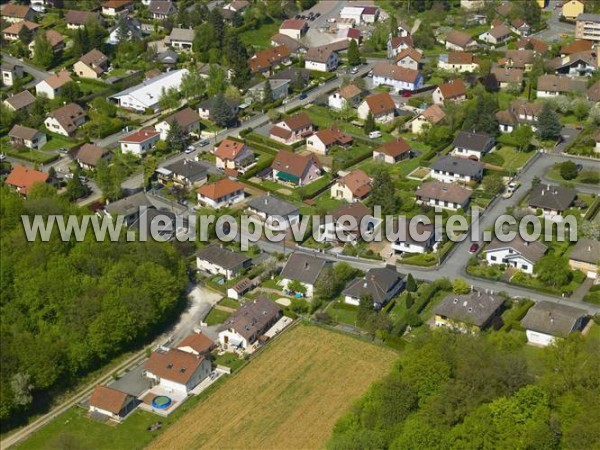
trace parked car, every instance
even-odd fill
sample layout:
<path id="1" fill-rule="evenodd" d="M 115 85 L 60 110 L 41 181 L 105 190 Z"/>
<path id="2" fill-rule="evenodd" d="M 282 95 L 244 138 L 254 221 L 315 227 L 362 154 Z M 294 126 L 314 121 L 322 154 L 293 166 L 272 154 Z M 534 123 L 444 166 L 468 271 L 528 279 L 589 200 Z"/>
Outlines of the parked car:
<path id="1" fill-rule="evenodd" d="M 200 147 L 204 147 L 208 145 L 209 145 L 209 141 L 207 140 L 203 140 L 198 143 L 199 148 Z"/>
<path id="2" fill-rule="evenodd" d="M 351 74 L 357 74 L 358 72 L 358 68 L 356 67 L 352 67 L 350 71 Z"/>
<path id="3" fill-rule="evenodd" d="M 373 131 L 369 133 L 369 138 L 371 139 L 380 138 L 382 135 L 381 131 Z"/>
<path id="4" fill-rule="evenodd" d="M 4 161 L 6 158 L 6 154 L 4 153 L 0 153 L 0 161 Z"/>
<path id="5" fill-rule="evenodd" d="M 402 93 L 402 97 L 407 98 L 408 98 L 412 97 L 412 93 L 409 91 L 405 91 Z"/>
<path id="6" fill-rule="evenodd" d="M 66 155 L 68 152 L 68 150 L 66 148 L 62 147 L 58 149 L 58 153 L 62 155 Z"/>
<path id="7" fill-rule="evenodd" d="M 301 100 L 303 100 L 307 98 L 309 96 L 305 93 L 302 93 L 297 97 Z"/>
<path id="8" fill-rule="evenodd" d="M 189 154 L 195 151 L 195 147 L 192 145 L 191 145 L 187 147 L 186 148 L 184 151 L 185 154 Z"/>
<path id="9" fill-rule="evenodd" d="M 372 70 L 368 72 L 367 77 L 372 78 L 373 76 L 373 72 L 374 74 L 373 70 Z"/>
<path id="10" fill-rule="evenodd" d="M 576 166 L 577 172 L 581 172 L 583 169 L 583 165 L 581 164 L 577 164 Z"/>
<path id="11" fill-rule="evenodd" d="M 469 248 L 469 253 L 471 253 L 473 254 L 477 252 L 479 248 L 479 244 L 475 243 L 473 243 Z"/>

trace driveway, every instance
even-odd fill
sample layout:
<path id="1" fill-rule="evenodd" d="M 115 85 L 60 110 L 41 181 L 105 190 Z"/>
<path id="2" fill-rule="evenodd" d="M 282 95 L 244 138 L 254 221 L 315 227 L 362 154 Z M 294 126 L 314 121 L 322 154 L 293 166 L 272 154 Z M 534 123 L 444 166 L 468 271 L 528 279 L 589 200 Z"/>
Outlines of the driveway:
<path id="1" fill-rule="evenodd" d="M 24 89 L 28 89 L 34 86 L 49 76 L 51 73 L 47 71 L 42 70 L 34 66 L 19 59 L 9 55 L 3 52 L 2 55 L 3 60 L 10 63 L 19 65 L 23 67 L 24 71 L 32 75 L 33 79 L 32 81 L 23 86 Z"/>
<path id="2" fill-rule="evenodd" d="M 143 371 L 144 361 L 130 370 L 120 378 L 108 384 L 111 388 L 125 392 L 133 396 L 137 397 L 150 387 L 148 379 L 144 378 L 142 375 Z"/>
<path id="3" fill-rule="evenodd" d="M 561 142 L 552 149 L 552 152 L 560 154 L 560 153 L 564 152 L 565 149 L 570 146 L 573 141 L 578 137 L 581 131 L 574 128 L 563 127 L 561 131 Z"/>

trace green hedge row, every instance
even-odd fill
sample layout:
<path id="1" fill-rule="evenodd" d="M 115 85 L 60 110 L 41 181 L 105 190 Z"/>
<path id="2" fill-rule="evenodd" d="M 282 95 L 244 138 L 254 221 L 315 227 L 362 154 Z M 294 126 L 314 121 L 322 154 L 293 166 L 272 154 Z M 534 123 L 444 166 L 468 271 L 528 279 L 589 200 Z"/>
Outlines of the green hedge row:
<path id="1" fill-rule="evenodd" d="M 274 158 L 267 158 L 262 162 L 258 163 L 253 167 L 246 172 L 241 178 L 245 180 L 247 180 L 253 177 L 258 173 L 263 170 L 271 166 L 272 163 Z M 262 188 L 260 189 L 265 189 L 259 186 L 258 186 L 256 186 Z"/>

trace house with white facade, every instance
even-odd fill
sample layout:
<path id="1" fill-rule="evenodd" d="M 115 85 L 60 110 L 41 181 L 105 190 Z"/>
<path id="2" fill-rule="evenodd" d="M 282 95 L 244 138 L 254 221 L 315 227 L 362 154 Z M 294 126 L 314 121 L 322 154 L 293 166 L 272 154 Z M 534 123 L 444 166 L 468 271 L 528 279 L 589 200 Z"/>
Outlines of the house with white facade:
<path id="1" fill-rule="evenodd" d="M 377 63 L 374 68 L 372 81 L 375 86 L 390 86 L 395 92 L 406 91 L 413 91 L 419 88 L 423 85 L 423 78 L 419 71 L 398 66 L 394 64 L 384 63 Z"/>
<path id="2" fill-rule="evenodd" d="M 74 135 L 79 127 L 86 122 L 86 113 L 77 103 L 70 103 L 51 112 L 44 122 L 45 127 L 50 131 L 68 137 Z"/>
<path id="3" fill-rule="evenodd" d="M 451 80 L 438 86 L 432 93 L 432 99 L 435 105 L 443 105 L 445 101 L 451 101 L 455 103 L 459 103 L 465 101 L 467 97 L 466 92 L 466 87 L 462 79 L 454 79 L 456 80 Z"/>
<path id="4" fill-rule="evenodd" d="M 160 133 L 151 128 L 143 128 L 119 140 L 122 153 L 130 153 L 139 156 L 144 155 L 155 147 L 156 143 L 160 140 Z"/>
<path id="5" fill-rule="evenodd" d="M 196 111 L 186 106 L 184 109 L 176 112 L 154 126 L 156 131 L 160 132 L 160 140 L 167 140 L 173 122 L 177 122 L 185 136 L 193 135 L 198 136 L 200 132 L 200 118 Z"/>
<path id="6" fill-rule="evenodd" d="M 299 40 L 305 35 L 308 30 L 308 22 L 303 19 L 287 19 L 282 22 L 279 28 L 279 33 L 288 36 L 293 39 Z"/>
<path id="7" fill-rule="evenodd" d="M 208 184 L 201 187 L 196 191 L 199 205 L 211 207 L 217 209 L 223 207 L 227 207 L 240 202 L 245 199 L 244 185 L 236 181 L 225 178 L 213 183 Z"/>
<path id="8" fill-rule="evenodd" d="M 401 275 L 395 269 L 395 267 L 391 268 L 375 268 L 368 270 L 364 277 L 352 280 L 342 292 L 345 302 L 359 307 L 361 297 L 368 296 L 372 299 L 374 309 L 379 310 L 389 302 L 394 297 L 403 291 L 405 286 L 405 282 Z"/>
<path id="9" fill-rule="evenodd" d="M 337 45 L 330 44 L 322 46 L 309 48 L 305 56 L 305 69 L 323 72 L 329 72 L 337 69 L 340 59 L 338 53 L 340 49 Z"/>
<path id="10" fill-rule="evenodd" d="M 319 154 L 326 155 L 332 147 L 340 147 L 347 148 L 351 146 L 353 142 L 353 138 L 345 133 L 338 127 L 334 124 L 329 128 L 319 131 L 308 137 L 306 142 L 308 150 L 313 151 Z"/>
<path id="11" fill-rule="evenodd" d="M 355 169 L 335 181 L 330 190 L 332 199 L 344 200 L 350 203 L 364 200 L 371 192 L 372 179 L 361 169 Z"/>
<path id="12" fill-rule="evenodd" d="M 417 71 L 423 68 L 423 54 L 419 51 L 410 47 L 403 50 L 397 55 L 395 60 L 397 66 Z"/>
<path id="13" fill-rule="evenodd" d="M 466 33 L 454 30 L 452 30 L 446 35 L 445 40 L 445 45 L 446 49 L 459 52 L 472 51 L 478 49 L 478 44 L 471 36 Z"/>
<path id="14" fill-rule="evenodd" d="M 223 247 L 217 244 L 213 244 L 200 249 L 196 254 L 196 264 L 199 271 L 213 275 L 222 275 L 229 279 L 235 278 L 242 272 L 251 266 L 252 260 L 244 254 Z"/>
<path id="15" fill-rule="evenodd" d="M 366 120 L 370 112 L 373 116 L 376 123 L 389 123 L 394 119 L 396 110 L 396 105 L 390 94 L 385 92 L 373 94 L 366 97 L 359 106 L 357 110 L 358 119 Z"/>
<path id="16" fill-rule="evenodd" d="M 330 94 L 328 98 L 328 103 L 329 107 L 335 110 L 340 111 L 347 107 L 355 108 L 359 106 L 361 99 L 362 90 L 353 84 L 349 84 L 344 86 Z"/>
<path id="17" fill-rule="evenodd" d="M 286 118 L 275 124 L 269 131 L 270 138 L 284 144 L 290 145 L 305 139 L 313 134 L 314 130 L 314 125 L 308 115 L 302 112 Z"/>
<path id="18" fill-rule="evenodd" d="M 268 193 L 260 197 L 254 197 L 247 202 L 246 213 L 249 215 L 251 220 L 256 220 L 262 224 L 267 228 L 278 231 L 285 230 L 300 220 L 299 207 L 279 198 L 272 196 Z"/>
<path id="19" fill-rule="evenodd" d="M 537 303 L 528 310 L 521 322 L 522 327 L 526 330 L 527 339 L 529 344 L 545 347 L 561 339 L 567 338 L 571 333 L 583 330 L 586 321 L 587 315 L 586 311 L 570 305 L 542 301 Z"/>
<path id="20" fill-rule="evenodd" d="M 322 174 L 322 166 L 316 155 L 312 154 L 308 155 L 304 155 L 284 150 L 280 150 L 277 154 L 271 166 L 273 180 L 298 186 L 304 186 L 318 179 Z"/>
<path id="21" fill-rule="evenodd" d="M 180 28 L 174 27 L 171 31 L 170 35 L 165 39 L 165 43 L 170 46 L 177 51 L 191 51 L 195 35 L 195 31 L 191 29 Z"/>
<path id="22" fill-rule="evenodd" d="M 360 202 L 355 202 L 338 207 L 326 216 L 326 221 L 320 225 L 319 234 L 320 232 L 319 240 L 334 243 L 338 243 L 343 245 L 347 243 L 355 244 L 363 240 L 366 235 L 372 235 L 379 227 L 382 220 L 373 216 L 370 209 Z"/>
<path id="23" fill-rule="evenodd" d="M 38 130 L 16 124 L 11 129 L 8 134 L 10 140 L 10 144 L 15 148 L 19 148 L 23 147 L 31 149 L 41 149 L 47 141 L 46 135 Z"/>
<path id="24" fill-rule="evenodd" d="M 303 286 L 306 291 L 304 295 L 309 298 L 313 297 L 314 293 L 314 287 L 322 270 L 331 263 L 314 255 L 295 252 L 289 257 L 287 262 L 280 275 L 281 279 L 280 284 L 286 291 L 292 281 L 297 281 Z"/>
<path id="25" fill-rule="evenodd" d="M 89 405 L 88 409 L 90 413 L 99 414 L 117 422 L 124 420 L 128 414 L 134 410 L 137 404 L 136 397 L 108 386 L 96 385 L 89 400 Z"/>
<path id="26" fill-rule="evenodd" d="M 237 173 L 243 173 L 256 164 L 256 157 L 250 148 L 242 142 L 232 140 L 232 139 L 227 138 L 220 142 L 219 146 L 215 149 L 213 153 L 216 159 L 216 167 L 228 171 L 234 171 Z"/>
<path id="27" fill-rule="evenodd" d="M 504 42 L 510 38 L 511 34 L 511 30 L 507 26 L 503 24 L 498 25 L 494 26 L 490 29 L 479 35 L 479 39 L 487 43 L 494 45 L 498 45 Z"/>
<path id="28" fill-rule="evenodd" d="M 481 180 L 483 176 L 484 163 L 466 158 L 460 158 L 447 155 L 436 160 L 430 167 L 430 177 L 436 180 L 446 183 L 460 182 L 464 183 L 477 182 Z"/>
<path id="29" fill-rule="evenodd" d="M 408 33 L 404 34 L 400 34 L 397 36 L 393 36 L 389 37 L 387 44 L 387 53 L 388 59 L 395 59 L 401 52 L 406 50 L 410 48 L 414 48 L 414 43 L 412 39 Z"/>
<path id="30" fill-rule="evenodd" d="M 390 164 L 394 164 L 397 162 L 410 158 L 412 150 L 408 142 L 401 137 L 400 137 L 395 140 L 386 142 L 373 150 L 373 160 L 383 163 Z"/>
<path id="31" fill-rule="evenodd" d="M 468 158 L 479 161 L 486 154 L 494 149 L 495 143 L 494 137 L 484 133 L 476 133 L 460 131 L 457 135 L 453 142 L 453 146 L 452 155 L 465 158 Z"/>
<path id="32" fill-rule="evenodd" d="M 47 77 L 42 81 L 35 86 L 36 96 L 45 95 L 49 99 L 54 99 L 60 95 L 64 86 L 73 81 L 70 76 L 69 72 L 65 68 L 59 72 L 52 74 Z"/>
<path id="33" fill-rule="evenodd" d="M 517 269 L 525 273 L 533 275 L 534 265 L 543 257 L 547 250 L 547 246 L 538 241 L 525 241 L 518 234 L 515 238 L 508 242 L 503 242 L 495 238 L 485 249 L 484 252 L 486 260 L 490 265 L 503 265 Z"/>
<path id="34" fill-rule="evenodd" d="M 479 68 L 479 63 L 472 53 L 466 52 L 451 52 L 447 54 L 440 55 L 438 61 L 438 68 L 447 71 L 460 73 L 471 72 L 476 72 Z"/>
<path id="35" fill-rule="evenodd" d="M 1 62 L 2 81 L 2 86 L 11 86 L 14 84 L 15 80 L 23 77 L 23 67 L 20 65 L 7 62 Z"/>
<path id="36" fill-rule="evenodd" d="M 211 363 L 209 359 L 200 355 L 196 355 L 176 349 L 164 350 L 160 349 L 151 353 L 150 357 L 144 365 L 142 375 L 151 381 L 154 385 L 158 385 L 168 391 L 174 391 L 180 394 L 187 394 L 195 388 L 198 384 L 209 376 L 211 372 Z"/>
<path id="37" fill-rule="evenodd" d="M 438 244 L 442 239 L 441 233 L 436 234 L 433 224 L 426 224 L 420 221 L 411 223 L 407 218 L 400 218 L 403 222 L 399 230 L 401 234 L 391 245 L 394 254 L 420 254 L 429 252 L 435 250 Z"/>
<path id="38" fill-rule="evenodd" d="M 461 209 L 467 211 L 472 193 L 472 191 L 453 183 L 444 183 L 436 181 L 430 181 L 424 183 L 418 187 L 415 195 L 416 203 L 428 206 L 451 210 L 456 210 Z"/>

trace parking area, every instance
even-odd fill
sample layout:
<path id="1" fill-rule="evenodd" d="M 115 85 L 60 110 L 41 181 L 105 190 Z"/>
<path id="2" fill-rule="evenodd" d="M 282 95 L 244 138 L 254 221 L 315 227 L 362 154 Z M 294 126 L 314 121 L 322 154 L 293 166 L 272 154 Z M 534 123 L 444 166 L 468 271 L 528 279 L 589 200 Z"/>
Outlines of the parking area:
<path id="1" fill-rule="evenodd" d="M 140 395 L 150 387 L 150 383 L 146 378 L 142 376 L 144 361 L 120 378 L 108 384 L 109 388 L 110 387 L 137 397 Z"/>

